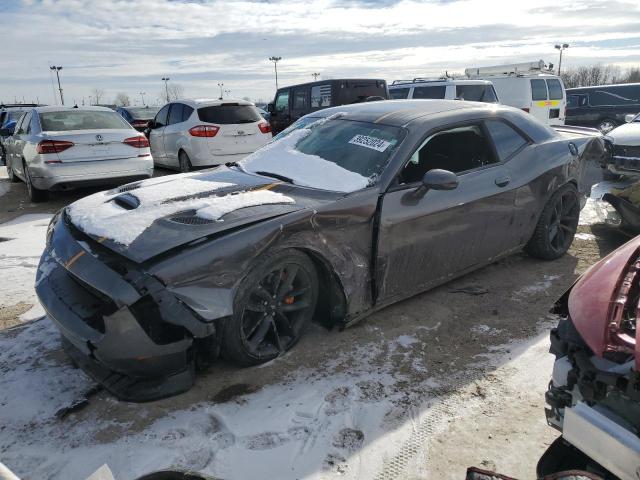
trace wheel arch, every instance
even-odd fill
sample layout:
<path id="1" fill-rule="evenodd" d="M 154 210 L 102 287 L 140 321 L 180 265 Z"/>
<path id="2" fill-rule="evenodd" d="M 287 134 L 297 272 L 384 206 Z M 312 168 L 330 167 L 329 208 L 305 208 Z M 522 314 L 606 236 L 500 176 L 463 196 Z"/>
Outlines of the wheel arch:
<path id="1" fill-rule="evenodd" d="M 320 253 L 314 250 L 307 248 L 299 247 L 295 249 L 310 257 L 316 269 L 320 286 L 318 294 L 319 294 L 316 310 L 314 314 L 314 321 L 328 328 L 344 323 L 347 312 L 347 304 L 345 290 L 338 275 L 329 261 Z"/>

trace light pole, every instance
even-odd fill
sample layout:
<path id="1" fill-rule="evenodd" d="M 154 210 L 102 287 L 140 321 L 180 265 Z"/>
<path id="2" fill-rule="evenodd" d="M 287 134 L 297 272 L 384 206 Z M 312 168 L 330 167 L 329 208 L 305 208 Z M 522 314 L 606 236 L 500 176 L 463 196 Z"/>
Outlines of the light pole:
<path id="1" fill-rule="evenodd" d="M 145 105 L 144 98 L 145 92 L 139 92 L 140 97 L 141 96 L 142 104 L 143 108 Z"/>
<path id="2" fill-rule="evenodd" d="M 224 92 L 227 96 L 227 98 L 230 98 L 231 90 L 229 89 L 225 89 Z"/>
<path id="3" fill-rule="evenodd" d="M 313 73 L 311 74 L 314 78 L 314 81 L 317 81 L 317 79 L 320 75 L 320 73 Z"/>
<path id="4" fill-rule="evenodd" d="M 268 58 L 270 59 L 269 60 L 274 62 L 275 77 L 276 89 L 277 91 L 278 87 L 278 81 L 277 66 L 277 62 L 281 60 L 283 58 L 279 56 L 272 56 Z"/>
<path id="5" fill-rule="evenodd" d="M 64 105 L 63 93 L 63 89 L 61 88 L 61 84 L 59 75 L 59 71 L 64 67 L 61 66 L 50 66 L 50 70 L 55 71 L 57 78 L 61 102 L 62 105 Z"/>
<path id="6" fill-rule="evenodd" d="M 223 89 L 224 83 L 219 83 L 217 84 L 220 89 L 220 99 L 223 99 Z"/>
<path id="7" fill-rule="evenodd" d="M 162 79 L 165 83 L 166 101 L 168 102 L 170 101 L 168 89 L 168 81 L 171 79 L 168 77 L 163 77 Z"/>
<path id="8" fill-rule="evenodd" d="M 556 43 L 555 48 L 559 50 L 559 59 L 558 72 L 558 76 L 560 76 L 561 72 L 562 59 L 563 51 L 568 48 L 569 48 L 569 44 L 565 43 L 562 44 L 557 44 Z"/>

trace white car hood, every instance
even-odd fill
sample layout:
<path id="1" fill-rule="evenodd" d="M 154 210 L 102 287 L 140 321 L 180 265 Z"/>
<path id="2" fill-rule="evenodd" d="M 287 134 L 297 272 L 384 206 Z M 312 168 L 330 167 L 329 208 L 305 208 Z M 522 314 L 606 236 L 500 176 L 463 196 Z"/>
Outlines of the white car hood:
<path id="1" fill-rule="evenodd" d="M 620 126 L 611 131 L 607 135 L 607 137 L 611 138 L 615 145 L 640 146 L 640 122 L 632 122 Z"/>

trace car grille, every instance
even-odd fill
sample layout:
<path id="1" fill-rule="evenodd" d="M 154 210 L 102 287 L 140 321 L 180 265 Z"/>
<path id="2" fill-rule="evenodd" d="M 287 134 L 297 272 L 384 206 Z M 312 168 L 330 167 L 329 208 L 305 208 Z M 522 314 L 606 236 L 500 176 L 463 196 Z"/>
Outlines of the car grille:
<path id="1" fill-rule="evenodd" d="M 640 158 L 640 146 L 636 146 L 614 145 L 614 155 L 618 156 L 627 157 L 636 157 Z"/>
<path id="2" fill-rule="evenodd" d="M 102 333 L 105 333 L 105 326 L 103 316 L 113 314 L 117 309 L 116 305 L 108 298 L 90 286 L 70 274 L 65 268 L 60 267 L 51 272 L 49 279 L 49 284 L 52 290 L 58 298 L 69 310 L 86 323 L 89 327 Z"/>

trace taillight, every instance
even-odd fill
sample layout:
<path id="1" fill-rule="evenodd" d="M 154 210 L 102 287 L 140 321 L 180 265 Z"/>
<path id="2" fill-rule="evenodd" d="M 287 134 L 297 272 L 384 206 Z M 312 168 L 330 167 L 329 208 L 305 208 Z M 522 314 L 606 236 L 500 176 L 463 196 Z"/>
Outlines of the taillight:
<path id="1" fill-rule="evenodd" d="M 190 135 L 197 137 L 215 137 L 221 127 L 209 125 L 200 125 L 193 127 L 189 130 Z"/>
<path id="2" fill-rule="evenodd" d="M 530 109 L 528 108 L 522 108 L 523 111 L 527 113 L 531 112 L 530 111 Z"/>
<path id="3" fill-rule="evenodd" d="M 148 139 L 144 136 L 133 136 L 135 137 L 131 137 L 124 140 L 123 143 L 133 147 L 136 148 L 147 148 L 149 147 L 149 143 Z"/>
<path id="4" fill-rule="evenodd" d="M 36 150 L 38 154 L 49 154 L 60 153 L 74 146 L 73 142 L 66 141 L 50 140 L 44 140 L 38 143 Z"/>
<path id="5" fill-rule="evenodd" d="M 258 127 L 263 134 L 269 133 L 273 130 L 268 122 L 262 122 L 258 124 Z"/>

